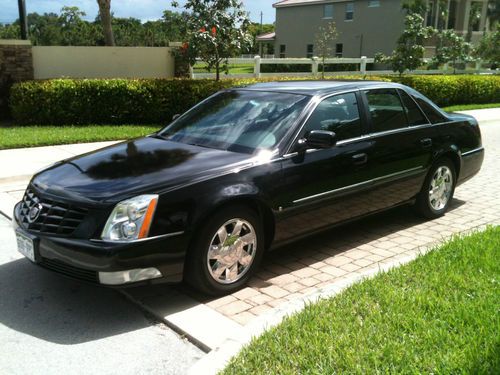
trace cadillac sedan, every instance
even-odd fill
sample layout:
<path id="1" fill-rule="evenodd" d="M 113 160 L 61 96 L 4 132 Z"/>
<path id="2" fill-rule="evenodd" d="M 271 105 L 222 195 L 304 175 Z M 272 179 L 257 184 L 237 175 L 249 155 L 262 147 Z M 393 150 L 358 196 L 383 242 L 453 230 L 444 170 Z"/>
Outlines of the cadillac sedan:
<path id="1" fill-rule="evenodd" d="M 205 293 L 216 295 L 233 292 L 244 285 L 258 266 L 264 252 L 300 237 L 402 204 L 411 204 L 422 215 L 430 219 L 443 215 L 449 207 L 456 187 L 480 171 L 484 153 L 478 122 L 471 116 L 445 113 L 424 96 L 409 87 L 391 83 L 358 81 L 296 81 L 259 84 L 218 92 L 175 119 L 165 128 L 150 136 L 125 142 L 56 163 L 33 176 L 22 201 L 15 206 L 14 223 L 19 251 L 37 265 L 67 276 L 93 283 L 111 286 L 136 285 L 146 283 L 185 281 Z"/>

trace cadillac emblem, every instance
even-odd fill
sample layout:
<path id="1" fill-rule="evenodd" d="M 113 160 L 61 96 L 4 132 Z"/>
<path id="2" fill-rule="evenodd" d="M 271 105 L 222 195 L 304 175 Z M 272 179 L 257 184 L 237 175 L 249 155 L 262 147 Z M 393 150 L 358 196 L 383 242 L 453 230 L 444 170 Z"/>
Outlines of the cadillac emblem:
<path id="1" fill-rule="evenodd" d="M 28 222 L 32 223 L 36 221 L 39 217 L 42 211 L 43 207 L 39 202 L 31 207 L 28 213 L 28 218 L 27 216 Z"/>

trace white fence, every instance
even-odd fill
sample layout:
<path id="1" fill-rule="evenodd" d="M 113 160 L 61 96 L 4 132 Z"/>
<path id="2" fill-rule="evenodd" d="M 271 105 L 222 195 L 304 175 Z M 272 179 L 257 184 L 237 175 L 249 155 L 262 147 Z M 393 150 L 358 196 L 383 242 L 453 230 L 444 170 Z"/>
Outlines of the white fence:
<path id="1" fill-rule="evenodd" d="M 319 65 L 323 63 L 322 59 L 317 57 L 309 58 L 262 58 L 258 55 L 253 58 L 232 58 L 228 59 L 228 65 L 253 65 L 253 73 L 231 73 L 227 74 L 223 73 L 222 76 L 234 78 L 253 78 L 284 76 L 294 76 L 315 77 L 320 74 Z M 343 71 L 325 72 L 325 76 L 352 75 L 378 75 L 399 74 L 389 70 L 367 70 L 367 64 L 374 63 L 374 58 L 370 58 L 363 56 L 360 58 L 331 58 L 325 59 L 325 65 L 338 64 L 353 64 L 358 66 L 358 69 L 354 71 Z M 310 71 L 304 72 L 284 72 L 262 73 L 261 66 L 265 64 L 311 65 Z M 498 73 L 489 69 L 483 69 L 484 62 L 480 61 L 476 61 L 472 68 L 464 70 L 456 70 L 456 73 L 466 73 L 487 74 Z M 413 74 L 452 74 L 454 71 L 450 64 L 445 64 L 442 69 L 426 70 L 417 70 L 410 72 Z M 191 71 L 191 78 L 211 78 L 215 77 L 215 73 L 202 73 Z M 424 59 L 428 63 L 431 59 Z"/>

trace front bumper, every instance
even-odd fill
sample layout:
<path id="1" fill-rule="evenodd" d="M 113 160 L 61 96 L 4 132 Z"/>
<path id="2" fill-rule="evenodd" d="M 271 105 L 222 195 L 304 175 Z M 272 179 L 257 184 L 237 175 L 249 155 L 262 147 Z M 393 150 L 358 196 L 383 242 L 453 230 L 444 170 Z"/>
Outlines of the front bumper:
<path id="1" fill-rule="evenodd" d="M 130 243 L 114 243 L 95 240 L 88 240 L 64 237 L 50 236 L 37 232 L 27 231 L 19 222 L 19 203 L 14 210 L 13 227 L 38 238 L 36 249 L 37 255 L 36 264 L 50 270 L 72 278 L 95 284 L 114 286 L 134 286 L 153 283 L 173 283 L 182 281 L 185 257 L 188 245 L 188 239 L 186 233 L 178 233 L 172 236 L 166 235 Z M 141 272 L 141 276 L 146 278 L 137 282 L 130 282 L 130 270 L 135 275 L 140 270 L 149 270 Z M 152 269 L 158 270 L 161 275 L 155 274 Z M 120 282 L 120 274 L 126 275 L 121 278 L 124 283 Z"/>

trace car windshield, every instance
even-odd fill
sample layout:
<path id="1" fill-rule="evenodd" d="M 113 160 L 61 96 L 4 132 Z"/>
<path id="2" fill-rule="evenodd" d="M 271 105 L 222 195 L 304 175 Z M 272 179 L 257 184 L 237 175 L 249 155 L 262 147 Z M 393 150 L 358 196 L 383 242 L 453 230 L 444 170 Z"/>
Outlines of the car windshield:
<path id="1" fill-rule="evenodd" d="M 159 135 L 166 139 L 177 142 L 243 153 L 253 153 L 257 150 L 274 148 L 277 144 L 286 134 L 309 100 L 307 96 L 284 93 L 252 91 L 248 90 L 232 90 L 219 93 L 185 114 L 161 131 Z"/>

